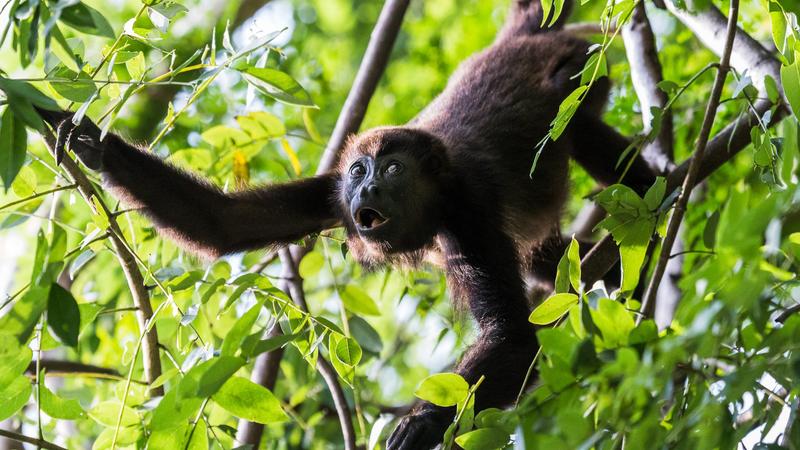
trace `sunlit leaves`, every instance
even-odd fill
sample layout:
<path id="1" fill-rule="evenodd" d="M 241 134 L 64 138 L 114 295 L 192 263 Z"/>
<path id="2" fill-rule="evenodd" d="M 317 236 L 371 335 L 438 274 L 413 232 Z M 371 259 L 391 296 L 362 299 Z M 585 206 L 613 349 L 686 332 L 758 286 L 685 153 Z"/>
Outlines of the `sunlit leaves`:
<path id="1" fill-rule="evenodd" d="M 75 420 L 85 416 L 84 412 L 78 401 L 74 399 L 63 399 L 48 389 L 45 385 L 41 385 L 38 389 L 40 389 L 40 404 L 42 409 L 48 416 L 59 419 L 70 420 Z"/>
<path id="2" fill-rule="evenodd" d="M 362 352 L 361 348 L 356 340 L 352 338 L 332 333 L 329 338 L 329 352 L 331 362 L 340 377 L 352 386 L 355 378 L 355 369 L 362 357 Z"/>
<path id="3" fill-rule="evenodd" d="M 415 396 L 439 406 L 453 406 L 462 401 L 466 398 L 469 392 L 469 385 L 460 375 L 452 373 L 442 373 L 432 375 L 423 380 L 415 392 Z"/>
<path id="4" fill-rule="evenodd" d="M 128 406 L 123 405 L 117 401 L 110 400 L 96 404 L 87 412 L 90 417 L 98 423 L 110 427 L 116 427 L 119 418 L 121 426 L 131 426 L 137 424 L 140 420 L 138 415 L 134 409 Z"/>
<path id="5" fill-rule="evenodd" d="M 30 382 L 26 376 L 18 376 L 6 385 L 0 386 L 0 420 L 4 420 L 11 416 L 22 408 L 27 403 L 32 391 L 32 387 Z"/>
<path id="6" fill-rule="evenodd" d="M 236 416 L 255 422 L 265 424 L 289 420 L 276 397 L 267 389 L 244 378 L 238 377 L 231 377 L 213 397 L 215 402 Z"/>
<path id="7" fill-rule="evenodd" d="M 264 94 L 286 104 L 307 107 L 316 107 L 309 94 L 290 75 L 275 69 L 250 67 L 248 66 L 240 70 L 247 81 L 257 89 Z"/>
<path id="8" fill-rule="evenodd" d="M 509 440 L 509 433 L 497 428 L 481 428 L 461 435 L 455 439 L 456 443 L 465 450 L 491 450 L 504 448 Z"/>
<path id="9" fill-rule="evenodd" d="M 37 286 L 31 288 L 18 300 L 14 304 L 11 310 L 0 318 L 0 330 L 6 333 L 16 336 L 19 343 L 23 344 L 27 342 L 46 307 L 48 302 L 48 289 Z"/>
<path id="10" fill-rule="evenodd" d="M 380 311 L 372 298 L 362 289 L 354 285 L 347 285 L 338 292 L 346 309 L 354 313 L 373 316 L 374 315 L 380 315 Z"/>
<path id="11" fill-rule="evenodd" d="M 27 345 L 20 344 L 14 336 L 4 331 L 0 331 L 0 361 L 3 361 L 0 365 L 0 386 L 6 386 L 19 376 L 22 375 L 32 358 L 33 353 Z"/>
<path id="12" fill-rule="evenodd" d="M 531 313 L 529 320 L 531 323 L 539 325 L 546 325 L 555 321 L 567 313 L 572 306 L 578 303 L 579 299 L 577 295 L 569 293 L 556 294 L 548 298 Z"/>

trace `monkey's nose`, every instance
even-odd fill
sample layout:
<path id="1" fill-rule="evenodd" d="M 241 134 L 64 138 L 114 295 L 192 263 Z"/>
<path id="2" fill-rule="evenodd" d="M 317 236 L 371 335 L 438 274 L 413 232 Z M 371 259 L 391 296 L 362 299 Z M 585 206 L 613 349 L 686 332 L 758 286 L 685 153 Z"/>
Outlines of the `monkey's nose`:
<path id="1" fill-rule="evenodd" d="M 371 196 L 376 196 L 378 193 L 378 188 L 376 184 L 371 184 L 366 187 L 366 189 L 367 193 Z"/>

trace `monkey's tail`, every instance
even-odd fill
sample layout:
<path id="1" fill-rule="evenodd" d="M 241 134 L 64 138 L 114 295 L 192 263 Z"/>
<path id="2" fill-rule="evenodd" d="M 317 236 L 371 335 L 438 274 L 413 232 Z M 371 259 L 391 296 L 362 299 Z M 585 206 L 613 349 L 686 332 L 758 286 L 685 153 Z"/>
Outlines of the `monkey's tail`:
<path id="1" fill-rule="evenodd" d="M 564 0 L 561 2 L 554 0 L 545 20 L 545 14 L 542 5 L 542 0 L 513 0 L 506 22 L 504 26 L 498 35 L 498 40 L 521 35 L 527 35 L 561 29 L 566 22 L 571 12 L 573 4 L 573 0 Z M 559 11 L 556 5 L 560 3 L 564 4 Z M 553 18 L 558 12 L 558 16 L 552 24 Z"/>

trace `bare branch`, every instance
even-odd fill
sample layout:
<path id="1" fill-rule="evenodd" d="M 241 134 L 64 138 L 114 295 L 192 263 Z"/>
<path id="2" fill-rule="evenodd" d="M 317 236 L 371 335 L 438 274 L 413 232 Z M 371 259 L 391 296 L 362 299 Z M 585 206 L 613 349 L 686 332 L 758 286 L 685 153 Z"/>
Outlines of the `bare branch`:
<path id="1" fill-rule="evenodd" d="M 746 32 L 736 27 L 735 46 L 731 55 L 730 64 L 739 73 L 748 72 L 759 90 L 764 92 L 764 77 L 768 75 L 780 84 L 780 64 L 777 64 L 773 54 L 766 49 Z M 669 0 L 665 2 L 667 9 L 695 34 L 702 43 L 716 54 L 721 57 L 725 48 L 725 38 L 727 34 L 727 19 L 717 7 L 710 3 L 704 10 L 691 12 L 679 9 L 675 4 L 674 0 Z"/>
<path id="2" fill-rule="evenodd" d="M 607 31 L 597 22 L 581 22 L 579 23 L 569 23 L 564 26 L 564 31 L 578 37 L 591 37 L 595 35 L 602 35 L 607 32 L 611 34 L 615 33 L 616 29 L 616 25 L 612 25 Z"/>
<path id="3" fill-rule="evenodd" d="M 0 436 L 2 436 L 15 441 L 31 444 L 37 446 L 38 448 L 42 448 L 50 450 L 67 450 L 65 448 L 42 439 L 34 438 L 6 430 L 0 429 Z"/>
<path id="4" fill-rule="evenodd" d="M 162 372 L 158 348 L 158 337 L 156 327 L 151 327 L 149 331 L 145 332 L 153 314 L 148 291 L 145 286 L 143 277 L 137 265 L 135 256 L 131 252 L 122 232 L 113 214 L 97 193 L 89 180 L 70 156 L 64 155 L 61 165 L 66 171 L 77 186 L 78 191 L 90 207 L 97 213 L 105 214 L 108 219 L 111 242 L 125 276 L 134 304 L 137 308 L 136 315 L 141 334 L 145 333 L 142 340 L 142 347 L 144 374 L 148 383 L 152 384 Z M 56 137 L 49 131 L 44 131 L 42 135 L 50 151 L 55 154 Z M 151 395 L 156 396 L 163 395 L 163 387 L 151 388 Z M 99 205 L 101 211 L 95 210 L 95 204 Z"/>
<path id="5" fill-rule="evenodd" d="M 318 175 L 330 171 L 336 164 L 342 147 L 350 134 L 357 132 L 363 120 L 370 100 L 385 69 L 410 0 L 387 0 L 383 7 L 378 20 L 372 32 L 370 40 L 353 84 L 329 140 L 317 171 Z"/>
<path id="6" fill-rule="evenodd" d="M 410 0 L 386 0 L 374 29 L 355 79 L 317 169 L 318 174 L 326 173 L 334 168 L 347 136 L 358 131 L 365 115 L 370 100 L 385 69 Z M 355 433 L 350 410 L 334 369 L 326 360 L 320 356 L 317 367 L 332 395 L 342 428 L 345 446 L 347 450 L 355 449 Z M 301 308 L 307 311 L 302 283 L 297 269 L 302 258 L 313 246 L 313 240 L 305 247 L 292 246 L 279 252 L 284 272 L 284 286 L 282 287 Z M 252 376 L 254 382 L 258 379 L 270 380 L 276 378 L 281 356 L 273 351 L 260 355 Z M 263 424 L 240 422 L 241 433 L 236 436 L 240 442 L 258 447 L 263 429 Z"/>
<path id="7" fill-rule="evenodd" d="M 661 64 L 659 60 L 654 35 L 647 17 L 644 2 L 640 2 L 636 7 L 630 21 L 622 28 L 622 35 L 630 68 L 632 82 L 641 106 L 645 134 L 650 132 L 653 118 L 652 108 L 662 109 L 661 128 L 654 141 L 646 145 L 642 150 L 642 155 L 648 163 L 652 167 L 659 173 L 664 173 L 673 167 L 673 123 L 671 110 L 663 110 L 668 101 L 668 95 L 657 86 L 663 79 Z"/>

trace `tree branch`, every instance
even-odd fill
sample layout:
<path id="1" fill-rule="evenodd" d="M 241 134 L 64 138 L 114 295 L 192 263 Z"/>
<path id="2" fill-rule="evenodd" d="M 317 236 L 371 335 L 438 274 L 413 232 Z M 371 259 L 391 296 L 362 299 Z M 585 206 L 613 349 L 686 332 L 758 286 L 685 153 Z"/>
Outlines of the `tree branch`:
<path id="1" fill-rule="evenodd" d="M 145 286 L 143 277 L 137 265 L 135 256 L 131 252 L 122 232 L 115 218 L 86 176 L 71 157 L 64 155 L 61 165 L 69 175 L 77 186 L 79 192 L 95 214 L 104 214 L 108 219 L 111 242 L 125 276 L 134 304 L 137 308 L 136 315 L 140 331 L 145 334 L 142 340 L 143 363 L 145 378 L 151 385 L 162 372 L 158 348 L 158 337 L 156 327 L 151 327 L 149 331 L 145 332 L 153 314 L 148 291 Z M 48 130 L 42 133 L 45 142 L 51 152 L 55 155 L 56 137 Z M 163 395 L 163 387 L 151 388 L 151 395 L 156 396 Z M 95 206 L 99 204 L 100 212 Z"/>
<path id="2" fill-rule="evenodd" d="M 708 143 L 702 163 L 698 171 L 698 180 L 703 180 L 746 147 L 750 142 L 750 129 L 764 114 L 776 105 L 766 99 L 757 99 L 749 111 L 721 131 Z M 731 66 L 739 72 L 748 72 L 757 85 L 763 88 L 765 76 L 772 76 L 780 87 L 780 63 L 765 49 L 745 32 L 737 28 L 734 46 L 731 55 Z M 605 275 L 619 259 L 618 249 L 609 234 L 601 240 L 586 254 L 581 263 L 584 283 L 590 286 Z M 718 29 L 719 18 L 725 18 L 713 5 L 707 10 L 695 15 L 675 9 L 670 1 L 670 10 L 696 34 L 706 36 L 700 40 L 713 49 L 725 47 L 717 41 L 722 39 L 723 35 L 711 31 Z M 667 193 L 679 186 L 688 172 L 688 161 L 673 169 L 667 177 Z M 770 126 L 778 122 L 788 113 L 784 106 L 780 105 L 772 116 Z"/>
<path id="3" fill-rule="evenodd" d="M 31 444 L 37 446 L 38 448 L 42 448 L 50 450 L 68 450 L 63 447 L 49 442 L 42 439 L 34 438 L 6 430 L 0 429 L 0 436 L 2 436 L 15 441 Z"/>
<path id="4" fill-rule="evenodd" d="M 408 7 L 409 0 L 387 0 L 382 9 L 377 22 L 371 34 L 370 40 L 350 91 L 340 114 L 317 169 L 317 175 L 331 171 L 335 166 L 347 136 L 358 131 L 365 115 L 371 98 L 385 69 Z M 334 369 L 324 358 L 319 357 L 317 369 L 322 376 L 332 395 L 342 428 L 344 443 L 347 450 L 355 450 L 355 433 L 350 410 Z M 313 246 L 313 241 L 304 247 L 294 246 L 281 250 L 279 254 L 285 277 L 282 287 L 301 308 L 308 312 L 301 279 L 298 272 L 299 264 L 303 257 Z M 276 378 L 281 355 L 273 351 L 261 355 L 252 375 L 252 379 L 272 380 Z M 237 433 L 237 440 L 243 444 L 249 444 L 257 449 L 263 430 L 263 424 L 240 422 L 241 433 Z"/>
<path id="5" fill-rule="evenodd" d="M 651 167 L 659 173 L 664 173 L 673 168 L 673 122 L 671 110 L 663 109 L 669 100 L 667 94 L 656 86 L 663 80 L 661 64 L 659 60 L 654 35 L 647 17 L 644 2 L 640 2 L 636 7 L 630 21 L 622 28 L 622 35 L 628 62 L 629 62 L 632 82 L 641 106 L 642 119 L 644 124 L 644 133 L 650 133 L 652 126 L 653 114 L 651 108 L 657 108 L 662 110 L 661 126 L 659 133 L 653 142 L 647 144 L 642 150 L 642 155 Z"/>
<path id="6" fill-rule="evenodd" d="M 317 171 L 318 174 L 328 172 L 336 165 L 341 149 L 349 135 L 358 131 L 366 113 L 369 102 L 386 67 L 393 46 L 401 25 L 410 0 L 387 0 L 383 7 L 378 20 L 371 34 L 370 40 L 351 89 L 348 95 L 329 140 Z"/>

